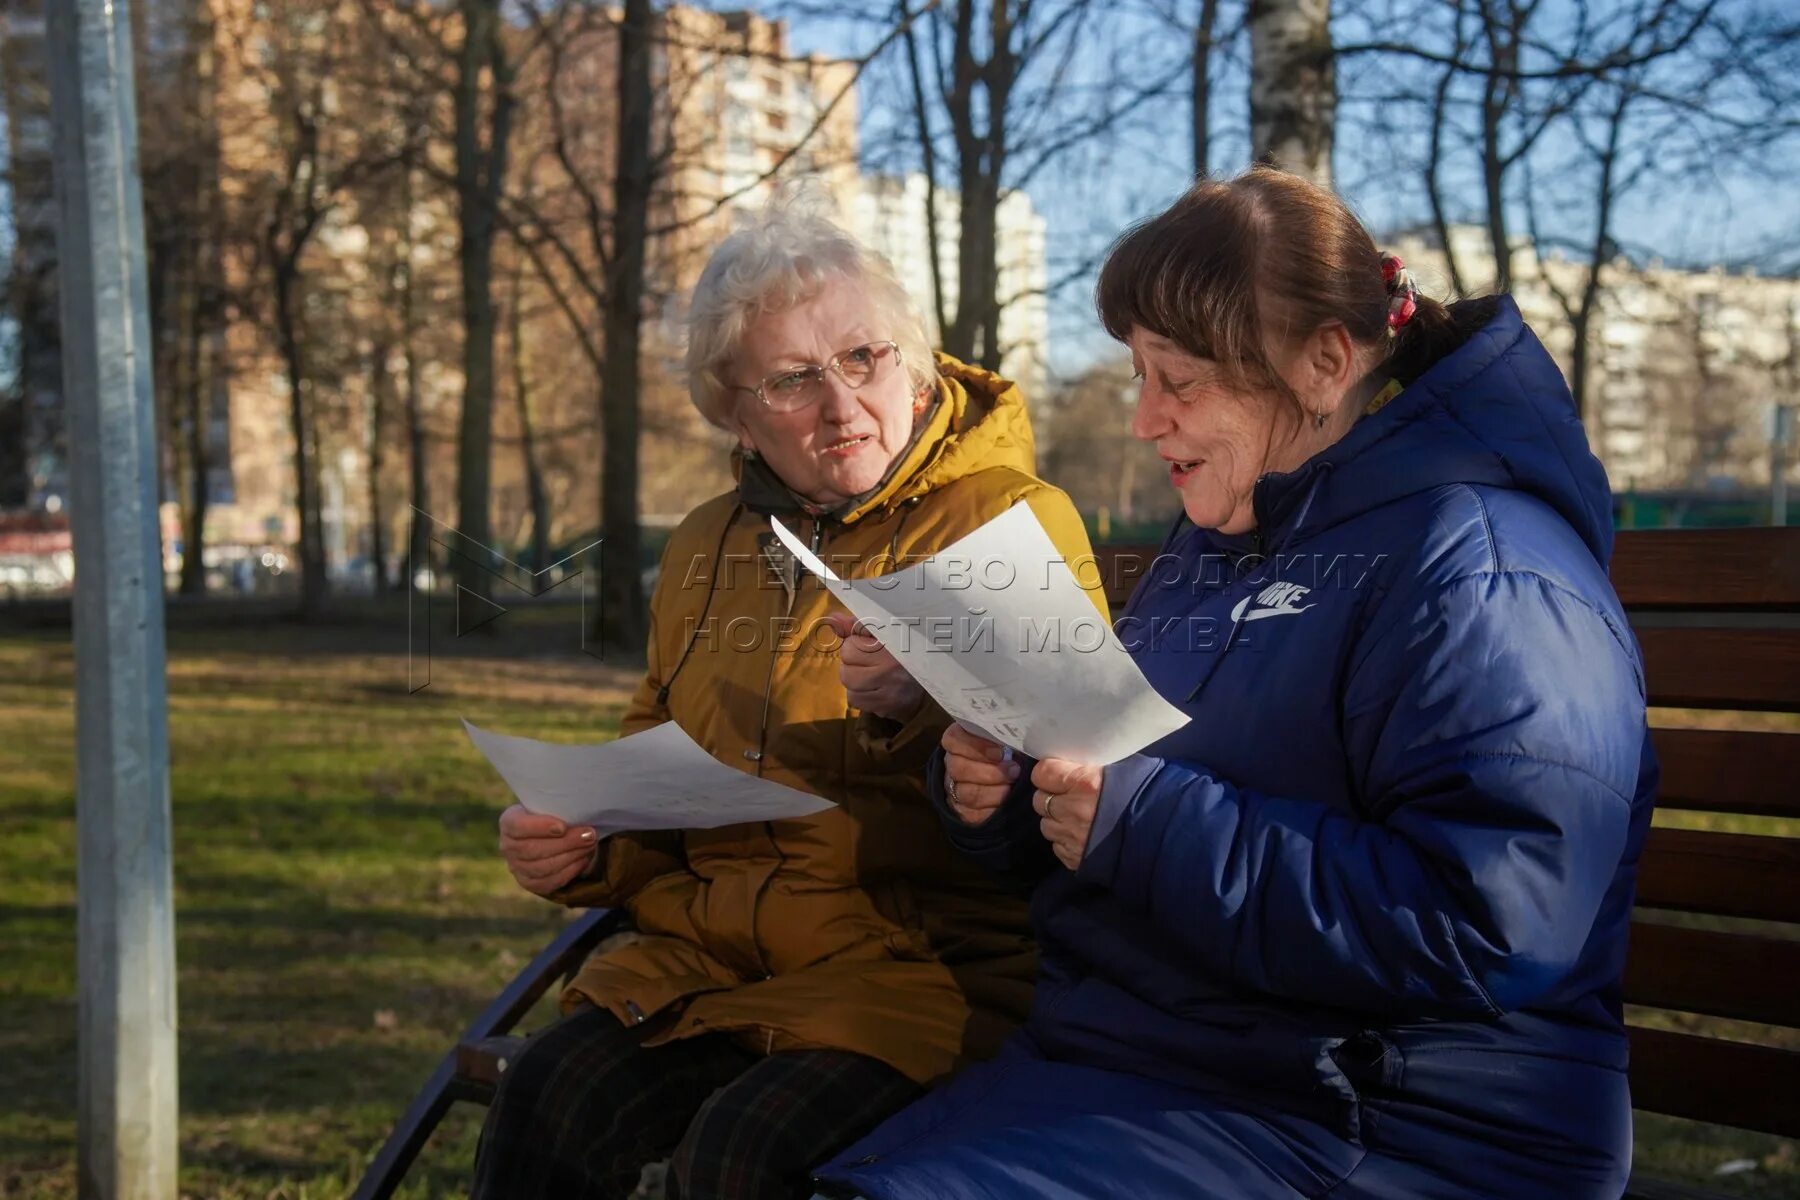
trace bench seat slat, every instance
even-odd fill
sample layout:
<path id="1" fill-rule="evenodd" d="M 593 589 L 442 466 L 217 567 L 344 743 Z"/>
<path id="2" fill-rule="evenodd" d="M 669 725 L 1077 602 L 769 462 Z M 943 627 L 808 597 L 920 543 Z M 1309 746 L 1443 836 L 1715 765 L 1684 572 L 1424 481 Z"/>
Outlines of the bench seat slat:
<path id="1" fill-rule="evenodd" d="M 1784 1026 L 1800 1026 L 1800 941 L 1709 930 L 1700 930 L 1639 921 L 1633 923 L 1624 986 L 1625 1000 L 1633 1004 Z"/>
<path id="2" fill-rule="evenodd" d="M 1800 839 L 1654 828 L 1648 834 L 1639 868 L 1636 903 L 1648 907 L 1800 924 Z"/>
<path id="3" fill-rule="evenodd" d="M 1652 735 L 1662 771 L 1656 802 L 1662 808 L 1777 816 L 1800 816 L 1800 734 L 1771 732 L 1653 728 Z"/>
<path id="4" fill-rule="evenodd" d="M 527 1038 L 520 1036 L 497 1036 L 462 1040 L 456 1047 L 456 1074 L 459 1080 L 490 1089 L 498 1085 L 501 1075 L 523 1049 Z"/>
<path id="5" fill-rule="evenodd" d="M 1800 1052 L 1771 1047 L 1634 1026 L 1628 1028 L 1631 1050 L 1631 1085 L 1634 1108 L 1787 1137 L 1800 1136 Z"/>

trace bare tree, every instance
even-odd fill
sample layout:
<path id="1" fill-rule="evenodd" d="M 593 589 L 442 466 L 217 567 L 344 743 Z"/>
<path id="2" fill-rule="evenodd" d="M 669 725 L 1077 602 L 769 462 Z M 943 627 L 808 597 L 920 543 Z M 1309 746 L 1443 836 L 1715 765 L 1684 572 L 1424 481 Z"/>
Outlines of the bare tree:
<path id="1" fill-rule="evenodd" d="M 550 515 L 537 443 L 530 356 L 525 335 L 524 259 L 516 256 L 512 268 L 508 312 L 508 348 L 520 425 L 519 450 L 526 483 L 528 512 L 531 528 L 529 560 L 533 571 L 540 571 L 549 565 L 548 547 Z"/>
<path id="2" fill-rule="evenodd" d="M 1157 18 L 1188 41 L 1187 59 L 1190 84 L 1191 129 L 1194 173 L 1197 178 L 1210 173 L 1215 145 L 1214 125 L 1215 87 L 1222 58 L 1241 40 L 1250 9 L 1248 0 L 1235 6 L 1237 16 L 1228 22 L 1224 0 L 1153 0 L 1152 10 Z"/>
<path id="3" fill-rule="evenodd" d="M 1250 0 L 1248 23 L 1251 47 L 1250 101 L 1252 156 L 1256 161 L 1274 163 L 1326 186 L 1331 185 L 1333 144 L 1337 105 L 1335 61 L 1330 30 L 1330 0 Z"/>
<path id="4" fill-rule="evenodd" d="M 223 315 L 218 279 L 220 262 L 219 152 L 214 120 L 215 80 L 212 17 L 207 5 L 189 1 L 133 11 L 139 53 L 147 67 L 138 73 L 140 124 L 140 168 L 146 201 L 147 278 L 165 465 L 180 517 L 182 553 L 179 589 L 187 595 L 205 591 L 206 518 L 210 494 L 210 424 L 221 362 Z"/>
<path id="5" fill-rule="evenodd" d="M 935 203 L 936 164 L 947 159 L 959 193 L 954 310 L 940 281 L 935 288 L 943 349 L 951 355 L 997 370 L 1007 348 L 1001 340 L 1001 314 L 1015 296 L 1000 295 L 999 209 L 1007 197 L 1079 151 L 1117 132 L 1128 118 L 1152 102 L 1178 94 L 1194 68 L 1184 54 L 1164 59 L 1146 73 L 1140 46 L 1125 46 L 1115 39 L 1102 7 L 1084 0 L 959 0 L 900 12 L 909 38 L 907 70 L 914 77 L 912 117 Z M 945 258 L 938 242 L 938 213 L 928 209 L 925 235 L 933 265 Z M 943 155 L 937 140 L 940 127 L 947 135 L 950 154 Z"/>
<path id="6" fill-rule="evenodd" d="M 458 442 L 457 528 L 466 544 L 479 548 L 489 543 L 496 318 L 492 287 L 493 257 L 499 208 L 507 177 L 507 160 L 515 100 L 511 89 L 513 70 L 503 38 L 499 0 L 459 0 L 462 30 L 454 95 L 456 184 L 463 308 L 463 399 Z M 464 558 L 459 575 L 462 585 L 485 596 L 487 572 L 476 563 Z"/>
<path id="7" fill-rule="evenodd" d="M 1468 209 L 1479 213 L 1494 264 L 1493 288 L 1508 292 L 1515 284 L 1513 216 L 1524 201 L 1520 181 L 1549 131 L 1567 124 L 1598 81 L 1682 56 L 1706 26 L 1717 0 L 1644 0 L 1627 8 L 1596 6 L 1589 0 L 1574 0 L 1565 8 L 1544 5 L 1542 0 L 1441 0 L 1411 8 L 1405 21 L 1396 20 L 1392 9 L 1367 12 L 1372 27 L 1383 30 L 1401 23 L 1414 33 L 1413 41 L 1347 41 L 1336 49 L 1339 60 L 1373 54 L 1381 56 L 1386 74 L 1406 77 L 1430 67 L 1435 84 L 1428 93 L 1396 96 L 1393 101 L 1422 104 L 1428 132 L 1420 172 L 1435 234 L 1447 254 L 1453 288 L 1465 294 L 1476 282 L 1451 245 L 1452 191 L 1462 185 L 1460 168 L 1452 169 L 1452 156 L 1474 168 L 1473 187 L 1481 199 Z"/>
<path id="8" fill-rule="evenodd" d="M 240 218 L 254 242 L 259 284 L 266 287 L 276 349 L 286 386 L 300 537 L 301 613 L 316 616 L 329 590 L 319 477 L 320 425 L 307 314 L 308 284 L 307 259 L 321 230 L 338 217 L 353 187 L 396 160 L 394 151 L 384 139 L 385 124 L 361 110 L 359 122 L 344 119 L 345 109 L 360 110 L 366 98 L 350 91 L 347 65 L 366 41 L 355 11 L 341 0 L 288 0 L 259 7 L 225 32 L 237 44 L 232 61 L 246 83 L 267 96 L 267 112 L 243 110 L 244 128 L 220 131 L 237 142 L 240 156 L 231 192 L 240 198 Z M 260 287 L 245 289 L 234 298 L 240 315 L 258 314 L 265 296 Z M 272 146 L 275 153 L 252 156 L 247 146 Z"/>
<path id="9" fill-rule="evenodd" d="M 626 0 L 619 35 L 617 154 L 613 190 L 614 229 L 604 317 L 604 358 L 601 381 L 603 439 L 602 526 L 606 567 L 603 586 L 607 622 L 615 642 L 635 649 L 644 639 L 642 579 L 638 567 L 642 536 L 638 517 L 640 405 L 639 393 L 642 308 L 645 288 L 645 245 L 654 175 L 650 129 L 653 104 L 651 58 L 656 16 L 651 0 Z"/>
<path id="10" fill-rule="evenodd" d="M 1574 151 L 1537 171 L 1526 161 L 1525 208 L 1536 246 L 1576 252 L 1572 283 L 1547 268 L 1542 279 L 1567 317 L 1572 334 L 1569 382 L 1579 412 L 1590 411 L 1594 321 L 1607 291 L 1606 275 L 1625 254 L 1615 230 L 1620 201 L 1656 187 L 1672 196 L 1704 191 L 1709 177 L 1728 164 L 1761 170 L 1784 159 L 1782 148 L 1800 144 L 1800 124 L 1787 115 L 1800 98 L 1800 85 L 1793 82 L 1793 50 L 1800 24 L 1753 16 L 1737 22 L 1709 12 L 1684 56 L 1628 54 L 1632 65 L 1599 73 L 1565 121 Z M 1670 13 L 1662 0 L 1640 0 L 1631 16 L 1636 37 L 1653 38 Z M 1556 208 L 1564 225 L 1588 230 L 1585 239 L 1552 230 L 1546 217 Z"/>
<path id="11" fill-rule="evenodd" d="M 1467 295 L 1468 291 L 1450 231 L 1450 220 L 1444 194 L 1445 133 L 1449 118 L 1451 90 L 1457 78 L 1457 70 L 1454 63 L 1440 66 L 1430 109 L 1428 146 L 1425 165 L 1422 173 L 1425 192 L 1430 205 L 1433 229 L 1439 245 L 1444 253 L 1452 291 L 1457 296 Z M 1467 0 L 1450 0 L 1453 11 L 1453 33 L 1451 57 L 1459 61 L 1468 50 L 1466 26 Z"/>
<path id="12" fill-rule="evenodd" d="M 500 217 L 556 308 L 598 385 L 601 441 L 600 509 L 604 559 L 603 638 L 636 649 L 643 635 L 640 511 L 643 435 L 655 419 L 644 403 L 647 312 L 660 309 L 675 281 L 684 278 L 680 257 L 690 242 L 726 225 L 729 204 L 768 182 L 809 147 L 849 86 L 829 97 L 811 127 L 801 131 L 766 173 L 721 195 L 681 193 L 685 166 L 700 148 L 681 143 L 687 104 L 707 63 L 744 55 L 743 49 L 688 43 L 653 3 L 633 4 L 617 15 L 582 0 L 527 5 L 533 44 L 544 48 L 540 68 L 530 78 L 533 123 L 526 140 L 536 151 L 521 169 L 532 182 L 505 198 Z M 583 120 L 581 107 L 599 77 L 614 84 L 606 124 Z M 852 84 L 867 59 L 850 71 Z"/>
<path id="13" fill-rule="evenodd" d="M 1194 26 L 1192 52 L 1192 127 L 1194 170 L 1196 176 L 1204 176 L 1210 171 L 1211 135 L 1212 67 L 1217 38 L 1219 0 L 1200 0 L 1199 14 Z"/>

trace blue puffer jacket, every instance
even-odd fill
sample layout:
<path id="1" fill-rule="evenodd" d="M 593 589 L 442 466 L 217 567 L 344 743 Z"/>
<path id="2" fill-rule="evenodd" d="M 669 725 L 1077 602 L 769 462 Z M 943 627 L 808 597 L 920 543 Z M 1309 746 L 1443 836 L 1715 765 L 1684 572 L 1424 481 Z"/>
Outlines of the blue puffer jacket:
<path id="1" fill-rule="evenodd" d="M 1033 1016 L 1006 1052 L 905 1111 L 820 1171 L 821 1180 L 881 1200 L 1011 1197 L 1334 1197 L 1618 1197 L 1628 1173 L 1631 1123 L 1619 994 L 1635 868 L 1655 789 L 1638 652 L 1605 570 L 1611 543 L 1609 493 L 1556 367 L 1509 299 L 1497 300 L 1463 346 L 1298 471 L 1258 481 L 1255 538 L 1225 538 L 1182 522 L 1118 623 L 1119 633 L 1158 690 L 1192 714 L 1192 724 L 1108 770 L 1085 860 L 1073 874 L 1048 860 L 1024 786 L 982 827 L 945 822 L 963 848 L 998 869 L 1042 877 L 1033 905 L 1044 961 Z"/>

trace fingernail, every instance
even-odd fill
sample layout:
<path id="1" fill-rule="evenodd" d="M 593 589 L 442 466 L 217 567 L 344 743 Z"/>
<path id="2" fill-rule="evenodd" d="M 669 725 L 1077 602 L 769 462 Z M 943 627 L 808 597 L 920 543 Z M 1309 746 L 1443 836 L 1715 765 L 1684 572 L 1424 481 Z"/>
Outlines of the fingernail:
<path id="1" fill-rule="evenodd" d="M 1020 768 L 1018 764 L 1010 762 L 1006 764 L 1006 774 L 1009 779 L 1016 780 L 1020 774 Z"/>
<path id="2" fill-rule="evenodd" d="M 595 831 L 591 829 L 587 829 L 582 831 L 579 835 L 579 841 L 594 841 L 596 835 Z"/>

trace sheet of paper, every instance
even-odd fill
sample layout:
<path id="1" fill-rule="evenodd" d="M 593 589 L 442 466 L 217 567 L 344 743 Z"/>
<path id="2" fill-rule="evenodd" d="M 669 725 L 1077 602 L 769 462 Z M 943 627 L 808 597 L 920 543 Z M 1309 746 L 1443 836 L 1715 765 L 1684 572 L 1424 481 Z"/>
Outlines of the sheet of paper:
<path id="1" fill-rule="evenodd" d="M 561 818 L 571 824 L 592 825 L 600 835 L 668 829 L 703 829 L 741 823 L 804 817 L 835 807 L 830 800 L 734 769 L 716 760 L 671 721 L 626 738 L 591 744 L 550 743 L 484 730 L 463 719 L 464 730 L 528 810 Z"/>
<path id="2" fill-rule="evenodd" d="M 1094 607 L 1029 506 L 1023 502 L 926 560 L 893 574 L 864 579 L 841 580 L 778 521 L 771 521 L 779 538 L 863 622 L 950 716 L 1025 754 L 1103 765 L 1122 759 L 1186 724 L 1189 718 L 1155 691 Z"/>

